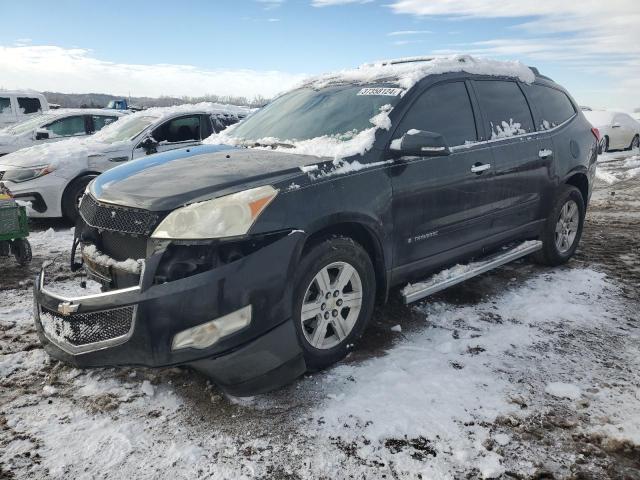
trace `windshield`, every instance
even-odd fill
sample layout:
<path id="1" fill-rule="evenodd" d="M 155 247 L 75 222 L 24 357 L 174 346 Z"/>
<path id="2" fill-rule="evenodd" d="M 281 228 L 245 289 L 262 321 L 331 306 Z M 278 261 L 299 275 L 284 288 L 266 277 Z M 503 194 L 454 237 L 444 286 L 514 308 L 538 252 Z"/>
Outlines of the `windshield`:
<path id="1" fill-rule="evenodd" d="M 40 115 L 30 119 L 16 124 L 11 126 L 4 129 L 4 132 L 14 135 L 18 135 L 34 130 L 39 127 L 44 123 L 54 117 Z"/>
<path id="2" fill-rule="evenodd" d="M 95 140 L 105 143 L 113 143 L 130 140 L 137 136 L 149 126 L 158 120 L 158 118 L 153 116 L 133 116 L 123 118 L 104 128 L 94 136 Z"/>
<path id="3" fill-rule="evenodd" d="M 280 97 L 236 126 L 228 135 L 247 141 L 255 141 L 266 138 L 273 138 L 285 141 L 298 141 L 325 136 L 330 136 L 347 141 L 359 132 L 372 127 L 370 119 L 380 113 L 382 107 L 386 105 L 395 106 L 399 100 L 402 90 L 385 85 L 364 86 L 360 85 L 339 85 L 316 89 L 308 87 L 295 90 Z"/>

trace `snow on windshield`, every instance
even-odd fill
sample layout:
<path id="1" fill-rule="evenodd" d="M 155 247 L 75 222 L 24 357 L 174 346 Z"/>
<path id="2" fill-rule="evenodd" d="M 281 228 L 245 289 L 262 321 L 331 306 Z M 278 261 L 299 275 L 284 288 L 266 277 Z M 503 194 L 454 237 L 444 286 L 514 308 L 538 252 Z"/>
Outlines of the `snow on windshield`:
<path id="1" fill-rule="evenodd" d="M 392 125 L 388 115 L 392 108 L 391 104 L 384 104 L 379 107 L 377 113 L 367 120 L 369 127 L 360 131 L 352 130 L 343 133 L 320 136 L 303 140 L 289 139 L 281 139 L 273 137 L 265 137 L 249 141 L 236 136 L 237 128 L 230 128 L 219 134 L 214 134 L 203 143 L 212 144 L 222 144 L 244 146 L 250 146 L 254 148 L 273 149 L 291 153 L 313 155 L 319 157 L 329 157 L 338 160 L 349 156 L 362 155 L 372 147 L 375 140 L 376 131 L 380 129 L 389 130 Z M 253 120 L 258 117 L 254 115 Z"/>

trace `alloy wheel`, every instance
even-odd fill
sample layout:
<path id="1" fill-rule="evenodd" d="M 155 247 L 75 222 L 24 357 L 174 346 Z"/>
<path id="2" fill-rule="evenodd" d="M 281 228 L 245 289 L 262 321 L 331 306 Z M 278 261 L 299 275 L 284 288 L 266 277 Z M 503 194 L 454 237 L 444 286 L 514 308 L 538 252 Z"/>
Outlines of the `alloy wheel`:
<path id="1" fill-rule="evenodd" d="M 562 207 L 555 229 L 555 243 L 559 253 L 563 254 L 569 251 L 573 246 L 579 227 L 579 209 L 577 203 L 573 200 L 568 200 Z"/>
<path id="2" fill-rule="evenodd" d="M 347 262 L 334 262 L 322 268 L 314 277 L 308 286 L 305 293 L 300 316 L 302 324 L 302 330 L 307 341 L 315 348 L 324 350 L 332 348 L 341 343 L 351 332 L 355 325 L 362 307 L 362 281 L 356 269 Z"/>

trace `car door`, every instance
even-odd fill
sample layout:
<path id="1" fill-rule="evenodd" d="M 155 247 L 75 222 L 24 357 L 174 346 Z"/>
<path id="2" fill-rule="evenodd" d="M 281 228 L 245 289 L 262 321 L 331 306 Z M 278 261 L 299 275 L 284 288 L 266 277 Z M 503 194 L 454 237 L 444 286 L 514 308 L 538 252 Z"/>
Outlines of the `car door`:
<path id="1" fill-rule="evenodd" d="M 87 117 L 89 118 L 88 127 L 88 133 L 92 134 L 99 131 L 106 126 L 116 121 L 119 117 L 115 116 L 103 115 L 91 115 Z"/>
<path id="2" fill-rule="evenodd" d="M 492 79 L 473 80 L 473 88 L 476 94 L 482 117 L 483 127 L 489 139 L 493 158 L 492 162 L 495 178 L 493 185 L 499 201 L 493 204 L 490 227 L 487 231 L 488 235 L 506 234 L 532 222 L 540 216 L 542 191 L 549 180 L 553 156 L 553 147 L 550 136 L 537 135 L 532 116 L 526 97 L 516 81 Z"/>
<path id="3" fill-rule="evenodd" d="M 165 122 L 153 130 L 152 136 L 158 144 L 156 149 L 157 153 L 195 145 L 201 142 L 201 115 L 195 114 L 177 117 Z"/>
<path id="4" fill-rule="evenodd" d="M 36 141 L 39 142 L 57 141 L 73 137 L 79 137 L 87 135 L 87 115 L 74 115 L 56 120 L 44 127 L 48 133 L 48 138 L 43 138 Z"/>
<path id="5" fill-rule="evenodd" d="M 12 98 L 9 96 L 0 96 L 0 128 L 3 128 L 8 125 L 15 123 L 16 119 L 15 113 L 15 109 L 13 106 Z"/>
<path id="6" fill-rule="evenodd" d="M 390 170 L 393 190 L 392 209 L 394 228 L 394 264 L 397 268 L 394 274 L 403 278 L 443 263 L 436 256 L 468 244 L 479 241 L 485 236 L 486 214 L 494 200 L 493 178 L 491 151 L 487 145 L 477 141 L 482 139 L 476 125 L 477 115 L 467 86 L 463 80 L 435 84 L 420 95 L 400 122 L 394 134 L 395 140 L 413 129 L 442 134 L 451 149 L 451 153 L 445 156 L 403 157 L 397 160 Z"/>

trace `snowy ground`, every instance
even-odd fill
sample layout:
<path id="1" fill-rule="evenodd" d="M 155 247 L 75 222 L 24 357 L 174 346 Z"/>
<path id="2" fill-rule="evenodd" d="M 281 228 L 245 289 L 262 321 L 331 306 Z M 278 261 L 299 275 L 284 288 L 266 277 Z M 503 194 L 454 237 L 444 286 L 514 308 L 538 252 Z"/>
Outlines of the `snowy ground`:
<path id="1" fill-rule="evenodd" d="M 226 398 L 203 377 L 186 370 L 113 369 L 82 371 L 51 361 L 39 347 L 32 323 L 29 283 L 40 262 L 68 252 L 72 231 L 58 224 L 42 226 L 31 238 L 36 256 L 32 272 L 20 271 L 9 259 L 0 262 L 0 478 L 275 478 L 279 479 L 398 478 L 448 479 L 459 478 L 640 478 L 640 267 L 640 169 L 640 154 L 625 152 L 604 155 L 580 252 L 566 268 L 544 269 L 524 260 L 445 291 L 410 309 L 395 300 L 378 311 L 356 352 L 335 368 L 300 380 L 278 392 L 250 399 Z M 71 289 L 77 281 L 60 272 L 58 288 Z"/>

